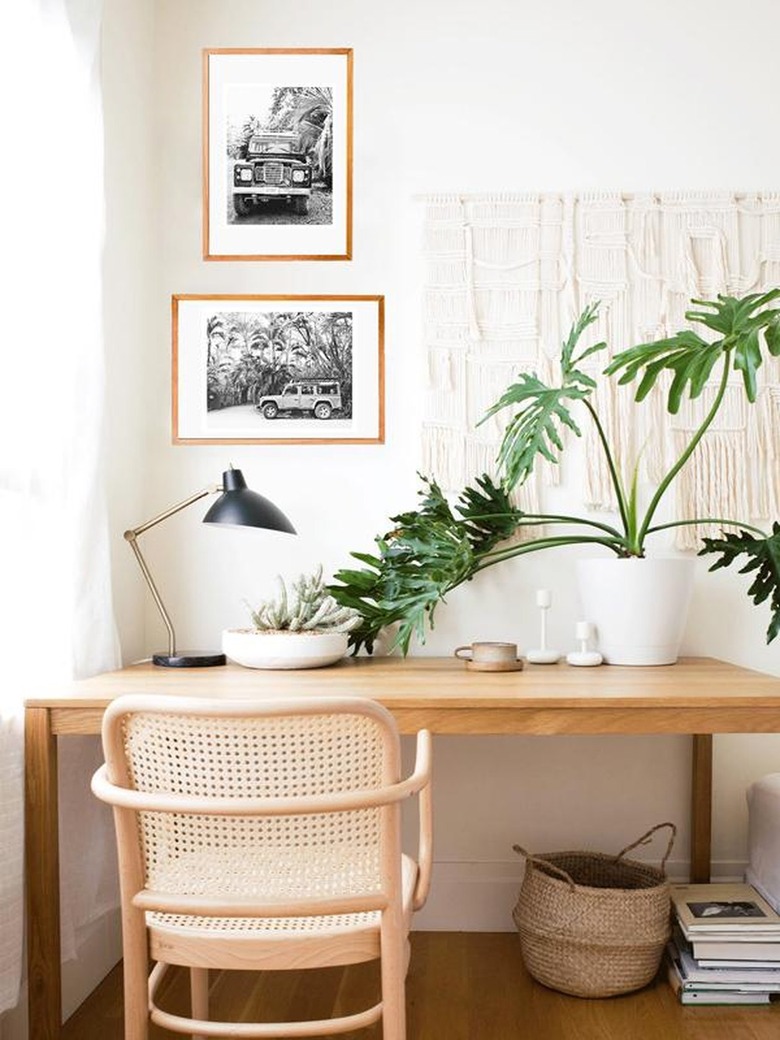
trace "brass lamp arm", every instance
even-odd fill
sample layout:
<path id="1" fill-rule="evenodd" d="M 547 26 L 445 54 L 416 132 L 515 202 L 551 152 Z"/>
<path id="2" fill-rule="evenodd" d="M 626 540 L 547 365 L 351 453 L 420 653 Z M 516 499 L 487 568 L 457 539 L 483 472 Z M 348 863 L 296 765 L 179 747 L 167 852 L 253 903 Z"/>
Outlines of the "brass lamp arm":
<path id="1" fill-rule="evenodd" d="M 210 494 L 216 493 L 222 490 L 221 485 L 213 484 L 195 493 L 186 499 L 164 511 L 143 524 L 124 533 L 125 540 L 132 541 L 132 536 L 138 536 L 154 526 L 199 500 Z"/>
<path id="2" fill-rule="evenodd" d="M 145 523 L 124 532 L 124 538 L 130 544 L 168 633 L 168 640 L 169 656 L 174 657 L 176 653 L 176 642 L 175 633 L 171 620 L 146 562 L 137 543 L 138 536 L 173 515 L 206 496 L 221 491 L 221 485 L 212 485 L 195 493 L 186 499 L 154 517 Z"/>

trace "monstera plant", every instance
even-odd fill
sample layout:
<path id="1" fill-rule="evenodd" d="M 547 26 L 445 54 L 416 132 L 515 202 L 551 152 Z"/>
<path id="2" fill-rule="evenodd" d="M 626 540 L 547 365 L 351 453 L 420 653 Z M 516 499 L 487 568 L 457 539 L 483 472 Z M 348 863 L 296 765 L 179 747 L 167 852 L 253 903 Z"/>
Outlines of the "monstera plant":
<path id="1" fill-rule="evenodd" d="M 648 539 L 661 531 L 685 525 L 706 524 L 730 529 L 717 537 L 703 537 L 699 555 L 714 555 L 711 571 L 740 562 L 740 572 L 753 576 L 747 592 L 755 604 L 770 603 L 767 643 L 780 632 L 780 524 L 774 522 L 769 533 L 734 517 L 686 516 L 663 523 L 655 522 L 658 508 L 712 424 L 723 403 L 730 375 L 739 372 L 747 401 L 755 402 L 758 391 L 757 374 L 766 352 L 780 356 L 780 289 L 739 298 L 721 295 L 715 300 L 694 300 L 685 317 L 692 326 L 666 338 L 633 346 L 615 355 L 599 377 L 636 384 L 635 401 L 642 402 L 663 377 L 668 412 L 676 415 L 684 399 L 697 399 L 707 386 L 714 385 L 714 396 L 706 414 L 643 508 L 639 503 L 638 462 L 627 476 L 621 474 L 594 401 L 595 379 L 582 368 L 583 361 L 605 349 L 605 342 L 578 349 L 583 332 L 597 319 L 598 303 L 586 308 L 574 325 L 559 355 L 559 378 L 550 386 L 535 373 L 521 373 L 483 418 L 506 412 L 509 416 L 497 460 L 500 480 L 482 475 L 451 504 L 434 479 L 424 476 L 419 508 L 391 517 L 392 529 L 377 538 L 375 552 L 351 554 L 363 567 L 339 570 L 329 590 L 338 603 L 358 611 L 363 621 L 349 635 L 354 648 L 372 649 L 379 632 L 389 625 L 397 628 L 394 645 L 406 653 L 414 636 L 423 642 L 437 606 L 450 592 L 486 568 L 511 558 L 571 544 L 594 544 L 608 548 L 616 557 L 644 558 Z M 593 423 L 607 463 L 617 505 L 617 521 L 608 523 L 582 516 L 524 512 L 511 503 L 511 493 L 531 476 L 539 458 L 558 464 L 566 433 L 579 437 L 583 420 Z M 522 528 L 523 539 L 509 541 Z M 533 537 L 534 527 L 544 532 Z"/>

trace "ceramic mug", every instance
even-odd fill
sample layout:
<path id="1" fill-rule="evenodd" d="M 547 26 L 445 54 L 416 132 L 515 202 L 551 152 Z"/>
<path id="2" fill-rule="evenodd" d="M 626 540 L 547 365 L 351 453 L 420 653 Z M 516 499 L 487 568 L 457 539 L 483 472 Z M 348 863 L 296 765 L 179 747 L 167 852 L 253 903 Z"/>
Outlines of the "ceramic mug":
<path id="1" fill-rule="evenodd" d="M 481 666 L 498 669 L 503 668 L 512 669 L 517 668 L 519 659 L 517 644 L 506 642 L 472 642 L 474 643 L 455 648 L 454 655 L 476 666 Z"/>

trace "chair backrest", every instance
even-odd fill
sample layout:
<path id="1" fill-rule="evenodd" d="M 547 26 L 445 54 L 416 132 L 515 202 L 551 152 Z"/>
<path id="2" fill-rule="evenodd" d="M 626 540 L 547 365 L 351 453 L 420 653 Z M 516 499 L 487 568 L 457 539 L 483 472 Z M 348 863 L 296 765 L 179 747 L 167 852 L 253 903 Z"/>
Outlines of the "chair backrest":
<path id="1" fill-rule="evenodd" d="M 122 834 L 135 837 L 140 886 L 174 895 L 272 900 L 333 899 L 380 893 L 392 898 L 397 890 L 400 848 L 398 802 L 371 804 L 371 792 L 379 792 L 398 782 L 400 774 L 399 738 L 393 718 L 384 708 L 368 700 L 327 698 L 226 702 L 194 698 L 132 696 L 115 699 L 104 716 L 103 738 L 108 780 L 118 787 L 144 793 L 148 801 L 119 814 L 132 813 L 138 825 L 118 827 L 122 857 Z M 355 794 L 366 793 L 355 809 Z M 308 811 L 295 811 L 298 803 Z"/>

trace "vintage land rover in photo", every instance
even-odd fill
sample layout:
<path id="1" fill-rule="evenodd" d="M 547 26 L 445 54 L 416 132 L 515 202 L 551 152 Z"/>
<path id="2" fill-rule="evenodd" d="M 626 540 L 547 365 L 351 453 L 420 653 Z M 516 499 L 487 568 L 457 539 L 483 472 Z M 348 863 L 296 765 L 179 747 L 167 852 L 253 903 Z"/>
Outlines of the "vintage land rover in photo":
<path id="1" fill-rule="evenodd" d="M 342 401 L 339 381 L 334 380 L 305 380 L 287 384 L 279 395 L 264 395 L 256 402 L 255 407 L 267 419 L 273 419 L 280 415 L 293 416 L 312 414 L 318 419 L 327 419 L 342 408 Z"/>
<path id="2" fill-rule="evenodd" d="M 280 132 L 254 135 L 248 141 L 246 159 L 234 162 L 232 187 L 234 212 L 239 216 L 245 216 L 252 212 L 253 207 L 273 200 L 289 204 L 297 214 L 307 214 L 312 187 L 312 168 L 306 157 L 301 153 L 297 134 Z"/>

